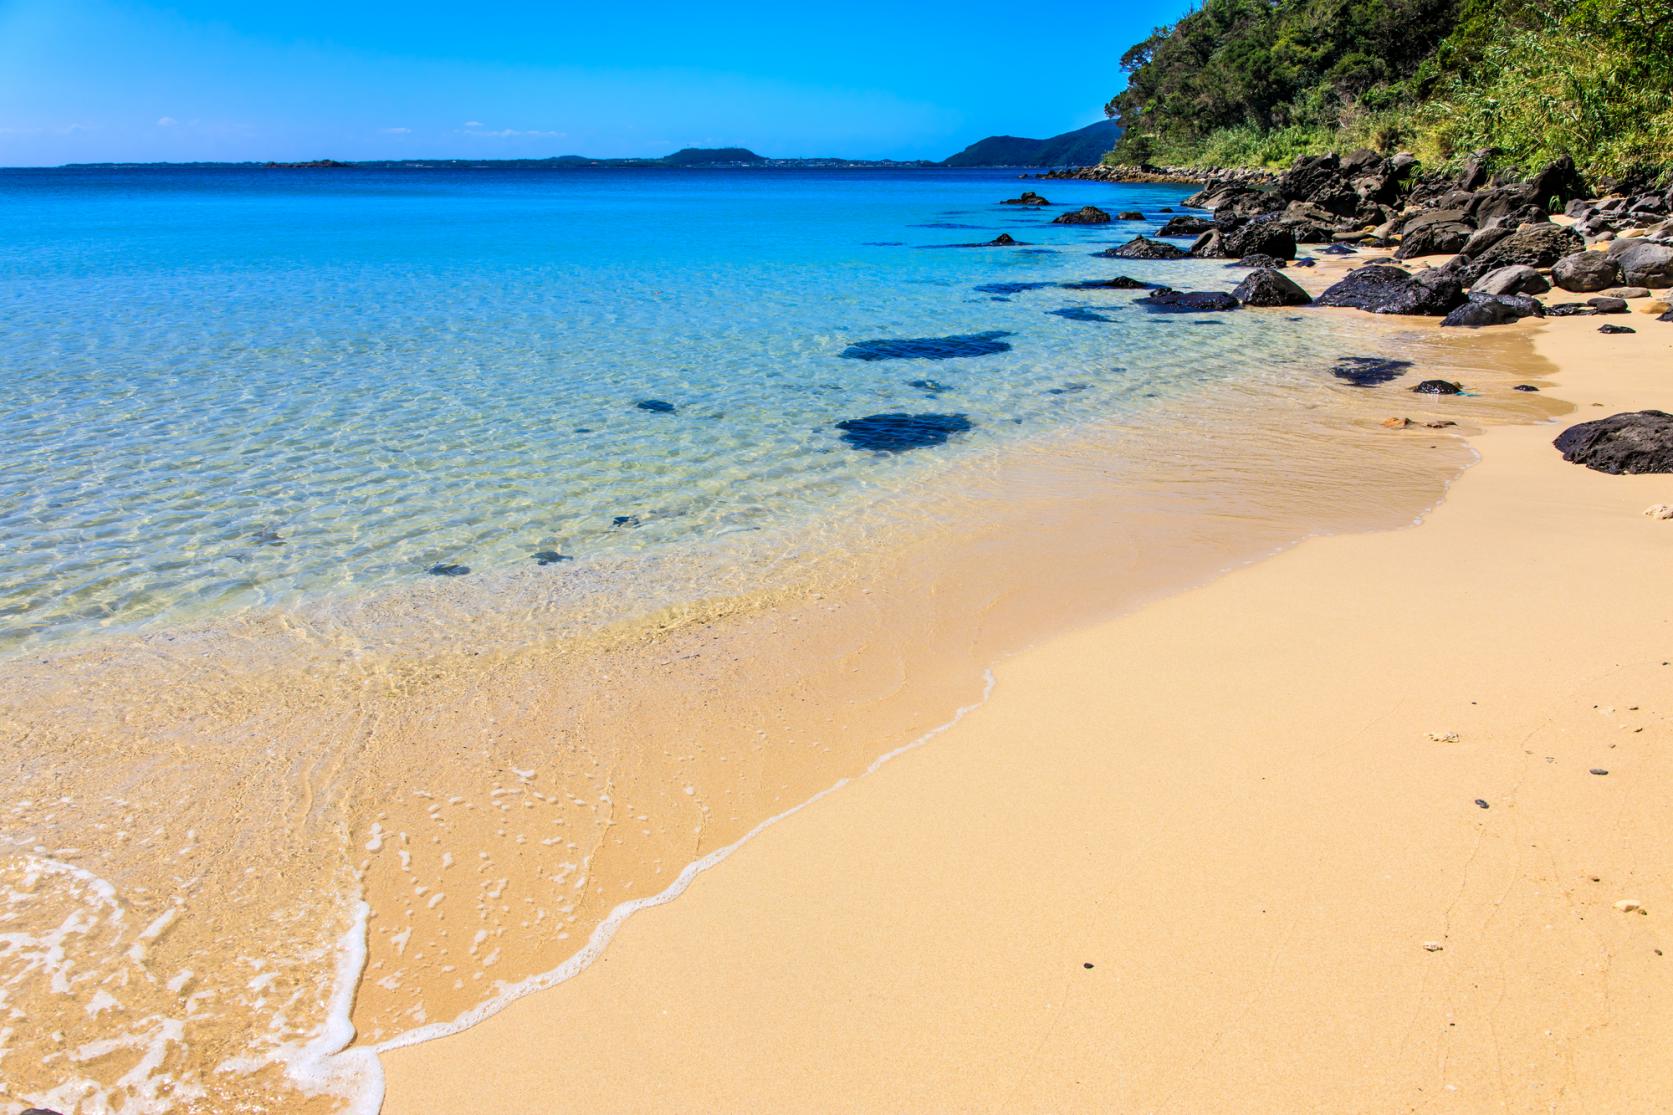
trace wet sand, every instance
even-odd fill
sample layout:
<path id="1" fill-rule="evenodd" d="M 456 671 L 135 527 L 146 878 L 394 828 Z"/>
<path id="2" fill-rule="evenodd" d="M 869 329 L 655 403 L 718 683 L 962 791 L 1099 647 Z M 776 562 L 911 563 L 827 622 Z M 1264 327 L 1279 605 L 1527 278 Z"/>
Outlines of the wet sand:
<path id="1" fill-rule="evenodd" d="M 696 881 L 678 901 L 635 915 L 591 968 L 452 1037 L 386 1053 L 387 1111 L 678 1110 L 1655 1111 L 1673 1087 L 1673 961 L 1660 922 L 1672 909 L 1673 807 L 1664 791 L 1673 768 L 1673 602 L 1665 592 L 1673 525 L 1643 517 L 1647 504 L 1673 502 L 1669 477 L 1609 477 L 1564 463 L 1549 442 L 1563 424 L 1497 427 L 1471 438 L 1482 457 L 1419 528 L 1320 538 L 1127 615 L 1046 638 L 998 665 L 992 697 L 947 732 L 771 828 Z M 1576 404 L 1568 421 L 1668 403 L 1673 329 L 1634 315 L 1637 336 L 1598 337 L 1596 318 L 1516 326 L 1557 369 L 1549 392 Z M 1364 406 L 1410 414 L 1414 396 L 1382 395 Z"/>

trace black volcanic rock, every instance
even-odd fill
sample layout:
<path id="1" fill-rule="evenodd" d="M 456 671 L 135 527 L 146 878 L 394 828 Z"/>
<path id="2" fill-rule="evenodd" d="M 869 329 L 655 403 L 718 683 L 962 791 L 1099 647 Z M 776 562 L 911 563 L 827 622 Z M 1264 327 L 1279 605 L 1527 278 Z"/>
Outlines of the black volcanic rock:
<path id="1" fill-rule="evenodd" d="M 1159 229 L 1158 235 L 1165 237 L 1195 237 L 1214 228 L 1214 221 L 1190 215 L 1179 215 L 1172 218 Z"/>
<path id="2" fill-rule="evenodd" d="M 1147 260 L 1175 260 L 1189 258 L 1189 253 L 1173 245 L 1143 236 L 1138 236 L 1120 247 L 1108 249 L 1096 254 L 1108 258 L 1140 259 Z"/>
<path id="3" fill-rule="evenodd" d="M 1062 214 L 1055 218 L 1052 223 L 1057 224 L 1090 225 L 1110 223 L 1112 219 L 1109 213 L 1094 206 L 1087 205 L 1076 211 Z"/>
<path id="4" fill-rule="evenodd" d="M 1233 298 L 1245 305 L 1264 307 L 1294 306 L 1309 304 L 1312 300 L 1305 290 L 1292 280 L 1273 269 L 1263 268 L 1250 273 L 1232 292 Z"/>
<path id="5" fill-rule="evenodd" d="M 1143 282 L 1126 276 L 1116 276 L 1108 279 L 1070 281 L 1057 284 L 1061 289 L 1078 290 L 1111 289 L 1133 290 L 1150 289 L 1157 285 Z"/>
<path id="6" fill-rule="evenodd" d="M 836 423 L 836 428 L 843 431 L 841 440 L 856 449 L 892 453 L 942 445 L 954 434 L 968 431 L 974 427 L 964 414 L 912 414 L 897 412 L 871 415 Z"/>
<path id="7" fill-rule="evenodd" d="M 1163 288 L 1140 300 L 1136 303 L 1154 312 L 1167 313 L 1185 313 L 1218 312 L 1238 309 L 1241 303 L 1232 294 L 1224 292 L 1184 292 Z"/>
<path id="8" fill-rule="evenodd" d="M 863 341 L 852 344 L 839 355 L 844 358 L 871 361 L 894 359 L 913 359 L 940 360 L 977 357 L 1009 351 L 1012 345 L 1000 339 L 1012 335 L 1006 331 L 990 331 L 982 333 L 934 338 L 888 338 Z"/>
<path id="9" fill-rule="evenodd" d="M 1319 296 L 1317 301 L 1320 306 L 1347 307 L 1373 311 L 1390 302 L 1411 283 L 1411 276 L 1402 269 L 1384 264 L 1370 264 L 1351 271 Z"/>
<path id="10" fill-rule="evenodd" d="M 1566 460 L 1602 472 L 1616 474 L 1673 473 L 1673 415 L 1653 410 L 1617 414 L 1603 419 L 1581 423 L 1564 431 L 1553 443 Z"/>
<path id="11" fill-rule="evenodd" d="M 1047 199 L 1033 191 L 1023 191 L 1018 198 L 1005 199 L 1000 203 L 1007 205 L 1038 207 L 1051 205 Z"/>
<path id="12" fill-rule="evenodd" d="M 1462 393 L 1462 386 L 1457 382 L 1435 379 L 1423 381 L 1411 389 L 1415 393 L 1439 395 L 1456 395 Z"/>

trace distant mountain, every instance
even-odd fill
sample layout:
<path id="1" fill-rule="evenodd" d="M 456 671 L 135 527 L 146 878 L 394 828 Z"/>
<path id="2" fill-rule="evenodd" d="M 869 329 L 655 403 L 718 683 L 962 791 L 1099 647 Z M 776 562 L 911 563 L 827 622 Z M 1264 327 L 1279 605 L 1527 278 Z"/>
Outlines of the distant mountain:
<path id="1" fill-rule="evenodd" d="M 1112 121 L 1104 120 L 1074 131 L 1043 140 L 1006 136 L 993 136 L 979 141 L 943 161 L 942 165 L 952 167 L 1042 167 L 1095 165 L 1113 147 L 1122 134 L 1122 126 Z"/>
<path id="2" fill-rule="evenodd" d="M 767 159 L 745 148 L 730 147 L 713 149 L 685 148 L 655 161 L 674 166 L 701 166 L 721 164 L 732 165 L 764 163 Z"/>

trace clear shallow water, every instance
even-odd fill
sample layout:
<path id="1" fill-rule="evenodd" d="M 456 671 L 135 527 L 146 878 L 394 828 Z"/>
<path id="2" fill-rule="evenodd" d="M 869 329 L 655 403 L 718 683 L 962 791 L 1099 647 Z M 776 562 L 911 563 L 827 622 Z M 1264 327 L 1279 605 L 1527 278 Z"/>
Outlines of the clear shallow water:
<path id="1" fill-rule="evenodd" d="M 439 563 L 491 574 L 555 549 L 581 563 L 806 522 L 958 459 L 1228 377 L 1315 371 L 1342 350 L 1341 327 L 1321 318 L 1261 334 L 1253 315 L 1153 316 L 1131 305 L 1135 293 L 1041 288 L 994 294 L 975 287 L 1131 275 L 1181 286 L 1229 287 L 1241 274 L 1214 264 L 1092 259 L 1091 252 L 1154 228 L 1186 189 L 1052 182 L 1053 201 L 1140 210 L 1156 219 L 1091 228 L 1049 224 L 1057 208 L 1027 212 L 995 204 L 1027 185 L 1008 172 L 637 172 L 93 169 L 0 172 L 0 384 L 0 438 L 9 450 L 0 488 L 0 649 L 64 635 L 243 609 L 418 579 Z M 883 458 L 845 444 L 836 422 L 888 411 L 963 413 L 974 429 L 931 451 Z M 1004 332 L 1004 351 L 952 359 L 843 359 L 855 342 Z M 990 239 L 1006 231 L 1031 248 L 943 248 Z M 675 407 L 660 414 L 635 405 L 654 398 Z"/>

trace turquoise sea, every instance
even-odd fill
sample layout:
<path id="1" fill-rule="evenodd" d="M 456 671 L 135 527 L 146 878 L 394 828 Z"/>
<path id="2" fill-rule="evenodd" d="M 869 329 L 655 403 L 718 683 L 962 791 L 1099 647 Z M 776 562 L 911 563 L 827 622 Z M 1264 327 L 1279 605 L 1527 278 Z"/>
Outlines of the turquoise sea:
<path id="1" fill-rule="evenodd" d="M 1218 262 L 1153 263 L 1095 258 L 1093 253 L 1156 228 L 1190 191 L 1180 187 L 1019 181 L 1016 172 L 920 170 L 602 170 L 169 168 L 0 170 L 0 442 L 8 448 L 0 498 L 0 649 L 386 586 L 438 574 L 477 576 L 545 560 L 555 575 L 572 575 L 592 559 L 659 552 L 734 532 L 795 531 L 960 458 L 1235 377 L 1316 376 L 1341 350 L 1340 326 L 1322 317 L 1262 331 L 1255 314 L 1157 316 L 1131 304 L 1139 292 L 1065 289 L 1058 284 L 1123 274 L 1182 287 L 1228 289 L 1241 275 Z M 963 415 L 946 444 L 911 454 L 856 449 L 837 423 L 879 413 Z M 1052 225 L 1053 216 L 1087 203 L 1145 215 L 1103 226 Z M 857 343 L 948 337 L 976 338 L 920 357 Z M 1058 204 L 1038 211 L 997 204 L 1032 186 Z M 970 248 L 1006 232 L 1024 246 Z"/>

